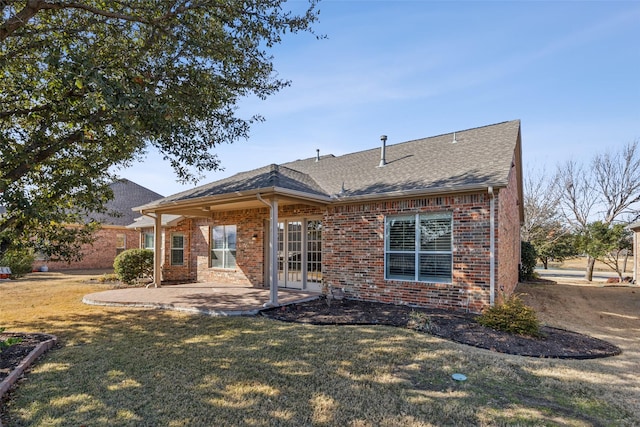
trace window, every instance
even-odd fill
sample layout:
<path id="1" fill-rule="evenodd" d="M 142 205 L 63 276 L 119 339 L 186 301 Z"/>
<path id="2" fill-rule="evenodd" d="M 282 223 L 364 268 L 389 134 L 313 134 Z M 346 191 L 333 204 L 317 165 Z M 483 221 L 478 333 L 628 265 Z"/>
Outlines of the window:
<path id="1" fill-rule="evenodd" d="M 143 248 L 146 249 L 154 250 L 155 246 L 154 245 L 154 233 L 144 233 L 143 236 Z"/>
<path id="2" fill-rule="evenodd" d="M 421 214 L 402 216 L 390 216 L 385 218 L 385 279 L 391 279 L 438 283 L 450 283 L 452 279 L 452 215 L 448 213 L 439 213 L 437 214 Z"/>
<path id="3" fill-rule="evenodd" d="M 126 235 L 124 234 L 117 234 L 116 237 L 116 254 L 120 254 L 122 252 L 126 249 Z"/>
<path id="4" fill-rule="evenodd" d="M 185 238 L 184 234 L 179 233 L 171 234 L 171 265 L 178 266 L 184 265 L 184 246 Z"/>
<path id="5" fill-rule="evenodd" d="M 231 269 L 236 268 L 236 225 L 223 225 L 219 226 L 211 227 L 211 246 L 210 265 L 211 267 Z"/>

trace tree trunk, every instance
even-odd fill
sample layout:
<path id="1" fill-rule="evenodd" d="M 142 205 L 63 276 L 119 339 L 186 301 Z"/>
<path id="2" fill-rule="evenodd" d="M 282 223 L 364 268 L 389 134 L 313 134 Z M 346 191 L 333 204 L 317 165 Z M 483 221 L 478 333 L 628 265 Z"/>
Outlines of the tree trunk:
<path id="1" fill-rule="evenodd" d="M 629 256 L 629 250 L 625 250 L 625 254 L 623 263 L 623 267 L 622 271 L 625 272 L 627 271 L 627 264 Z"/>
<path id="2" fill-rule="evenodd" d="M 592 281 L 593 276 L 593 272 L 595 264 L 595 259 L 589 256 L 587 258 L 587 266 L 585 274 L 585 279 L 590 282 Z"/>
<path id="3" fill-rule="evenodd" d="M 548 268 L 548 259 L 549 258 L 545 257 L 543 258 L 542 259 L 543 267 L 546 271 Z"/>

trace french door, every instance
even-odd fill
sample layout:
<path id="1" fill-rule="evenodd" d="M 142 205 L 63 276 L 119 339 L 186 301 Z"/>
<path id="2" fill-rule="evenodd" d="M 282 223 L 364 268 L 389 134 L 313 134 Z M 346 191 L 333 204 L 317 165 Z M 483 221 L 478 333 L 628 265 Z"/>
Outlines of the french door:
<path id="1" fill-rule="evenodd" d="M 303 289 L 317 291 L 321 291 L 322 271 L 321 257 L 322 249 L 322 225 L 320 220 L 294 219 L 278 222 L 278 286 L 284 288 Z"/>

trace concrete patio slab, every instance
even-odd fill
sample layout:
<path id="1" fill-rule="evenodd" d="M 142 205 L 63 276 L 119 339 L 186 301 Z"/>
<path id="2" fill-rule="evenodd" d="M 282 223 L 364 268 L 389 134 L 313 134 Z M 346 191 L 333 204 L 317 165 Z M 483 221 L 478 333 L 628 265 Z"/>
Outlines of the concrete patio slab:
<path id="1" fill-rule="evenodd" d="M 234 286 L 226 284 L 202 283 L 164 286 L 159 288 L 123 288 L 89 294 L 83 298 L 83 303 L 93 305 L 166 309 L 215 316 L 231 316 L 254 315 L 260 311 L 269 300 L 270 293 L 269 289 Z M 284 305 L 311 300 L 319 297 L 320 293 L 296 290 L 278 289 L 278 305 Z"/>

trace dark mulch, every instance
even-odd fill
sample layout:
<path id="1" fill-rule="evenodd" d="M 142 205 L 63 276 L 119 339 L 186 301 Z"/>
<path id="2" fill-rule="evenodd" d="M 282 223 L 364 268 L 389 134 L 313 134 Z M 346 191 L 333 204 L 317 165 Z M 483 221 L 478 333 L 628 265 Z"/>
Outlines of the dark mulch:
<path id="1" fill-rule="evenodd" d="M 21 363 L 38 344 L 51 339 L 51 335 L 35 333 L 9 333 L 5 332 L 0 334 L 0 340 L 3 341 L 11 337 L 22 339 L 19 343 L 11 346 L 7 348 L 1 349 L 0 356 L 0 382 L 4 380 L 10 373 L 14 369 Z"/>
<path id="2" fill-rule="evenodd" d="M 325 298 L 260 311 L 262 315 L 276 320 L 322 325 L 383 325 L 416 328 L 415 319 L 419 317 L 417 313 L 428 317 L 427 325 L 423 329 L 436 336 L 456 342 L 497 352 L 531 357 L 577 359 L 590 359 L 617 355 L 622 352 L 618 347 L 605 341 L 570 331 L 545 326 L 541 327 L 542 337 L 538 338 L 515 335 L 485 327 L 476 322 L 477 315 L 437 309 L 414 308 L 403 305 L 396 305 L 350 300 L 333 300 L 330 305 Z"/>

